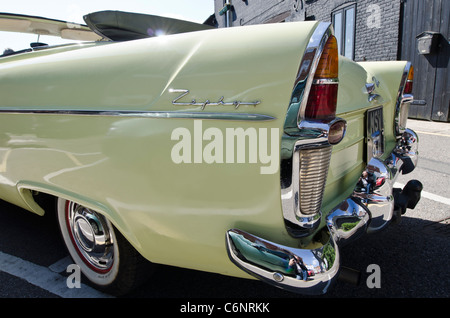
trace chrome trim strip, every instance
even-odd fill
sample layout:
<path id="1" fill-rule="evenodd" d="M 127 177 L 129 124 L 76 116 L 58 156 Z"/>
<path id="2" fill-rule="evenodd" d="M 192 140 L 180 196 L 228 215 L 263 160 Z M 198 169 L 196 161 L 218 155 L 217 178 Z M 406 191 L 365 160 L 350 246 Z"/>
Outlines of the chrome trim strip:
<path id="1" fill-rule="evenodd" d="M 48 109 L 44 110 L 30 109 L 0 109 L 0 114 L 24 114 L 47 115 L 60 115 L 83 116 L 123 117 L 144 118 L 157 118 L 180 119 L 194 119 L 217 120 L 253 121 L 270 121 L 276 119 L 275 117 L 260 114 L 242 113 L 199 112 L 160 111 L 137 111 L 93 110 L 52 110 Z"/>
<path id="2" fill-rule="evenodd" d="M 337 78 L 330 78 L 328 79 L 313 79 L 313 84 L 321 85 L 332 84 L 337 84 L 339 83 L 339 79 Z"/>
<path id="3" fill-rule="evenodd" d="M 320 56 L 330 35 L 332 34 L 331 27 L 330 29 L 331 23 L 327 22 L 319 22 L 319 24 L 312 35 L 302 58 L 295 82 L 291 98 L 291 102 L 288 109 L 285 124 L 285 129 L 296 128 L 301 117 L 303 117 L 312 83 L 313 83 L 314 75 L 318 65 Z"/>
<path id="4" fill-rule="evenodd" d="M 320 57 L 328 39 L 332 35 L 332 31 L 330 27 L 332 23 L 325 22 L 321 22 L 312 36 L 308 45 L 307 51 L 312 49 L 315 53 L 312 61 L 308 61 L 308 59 L 303 60 L 301 68 L 306 64 L 310 65 L 310 69 L 306 79 L 306 87 L 302 101 L 300 105 L 298 116 L 298 121 L 302 118 L 304 118 L 304 114 L 306 107 L 312 82 L 313 82 L 315 73 L 320 60 Z M 305 80 L 305 78 L 299 78 L 300 81 Z"/>
<path id="5" fill-rule="evenodd" d="M 397 100 L 395 108 L 394 121 L 394 132 L 397 138 L 401 138 L 402 134 L 405 132 L 407 119 L 409 110 L 409 105 L 413 100 L 413 96 L 409 94 L 403 94 L 405 85 L 407 81 L 408 74 L 412 65 L 411 62 L 407 62 L 403 71 L 397 96 Z"/>

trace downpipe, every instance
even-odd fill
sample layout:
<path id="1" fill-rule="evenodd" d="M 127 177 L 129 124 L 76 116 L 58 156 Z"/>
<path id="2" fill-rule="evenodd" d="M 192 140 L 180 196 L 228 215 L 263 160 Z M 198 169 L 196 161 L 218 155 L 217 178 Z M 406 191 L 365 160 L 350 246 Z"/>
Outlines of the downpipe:
<path id="1" fill-rule="evenodd" d="M 233 7 L 231 1 L 232 0 L 228 0 L 224 5 L 224 6 L 219 12 L 219 14 L 220 16 L 225 15 L 225 27 L 227 28 L 232 26 L 232 13 Z"/>

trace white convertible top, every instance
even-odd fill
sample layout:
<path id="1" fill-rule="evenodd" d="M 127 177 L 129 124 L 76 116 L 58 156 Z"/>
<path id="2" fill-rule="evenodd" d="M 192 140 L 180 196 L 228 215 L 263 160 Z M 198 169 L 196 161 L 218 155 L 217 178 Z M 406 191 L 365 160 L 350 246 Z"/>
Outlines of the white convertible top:
<path id="1" fill-rule="evenodd" d="M 88 26 L 57 20 L 33 16 L 15 14 L 5 13 L 0 13 L 0 31 L 4 31 L 35 34 L 40 35 L 47 35 L 59 37 L 65 39 L 80 41 L 97 41 L 102 40 L 103 37 L 92 31 Z"/>

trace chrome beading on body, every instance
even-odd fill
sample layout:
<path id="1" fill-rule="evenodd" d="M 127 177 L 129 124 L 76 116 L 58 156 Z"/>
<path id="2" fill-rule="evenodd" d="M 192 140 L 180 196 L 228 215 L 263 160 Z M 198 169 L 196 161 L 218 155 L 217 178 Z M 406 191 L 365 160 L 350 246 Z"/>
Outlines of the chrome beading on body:
<path id="1" fill-rule="evenodd" d="M 218 112 L 172 111 L 133 111 L 111 110 L 87 110 L 68 109 L 64 110 L 44 109 L 20 109 L 12 108 L 10 109 L 4 108 L 0 110 L 0 114 L 7 114 L 16 115 L 25 114 L 44 115 L 85 116 L 108 117 L 146 118 L 161 119 L 193 119 L 216 120 L 250 121 L 270 121 L 276 119 L 275 117 L 261 114 L 245 113 L 239 113 L 235 112 L 231 113 Z"/>

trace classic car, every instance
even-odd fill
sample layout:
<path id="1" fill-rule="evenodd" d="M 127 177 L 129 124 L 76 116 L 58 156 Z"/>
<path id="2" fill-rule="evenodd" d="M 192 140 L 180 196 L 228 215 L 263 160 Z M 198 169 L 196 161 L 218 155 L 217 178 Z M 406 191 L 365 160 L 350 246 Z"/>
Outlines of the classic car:
<path id="1" fill-rule="evenodd" d="M 365 234 L 378 232 L 397 220 L 418 202 L 422 185 L 413 179 L 403 189 L 393 188 L 397 175 L 413 172 L 418 156 L 418 139 L 416 133 L 406 127 L 413 80 L 413 68 L 408 61 L 355 62 L 339 55 L 331 23 L 310 21 L 216 29 L 212 26 L 150 15 L 113 11 L 103 11 L 85 15 L 86 26 L 24 15 L 0 14 L 1 30 L 48 34 L 76 40 L 73 44 L 53 46 L 37 43 L 19 52 L 4 52 L 0 61 L 0 198 L 39 215 L 55 212 L 64 242 L 74 262 L 94 285 L 113 294 L 127 293 L 148 278 L 157 263 L 244 278 L 256 279 L 301 294 L 324 294 L 335 284 L 341 273 L 340 248 Z M 288 265 L 294 257 L 315 274 L 304 280 Z"/>

